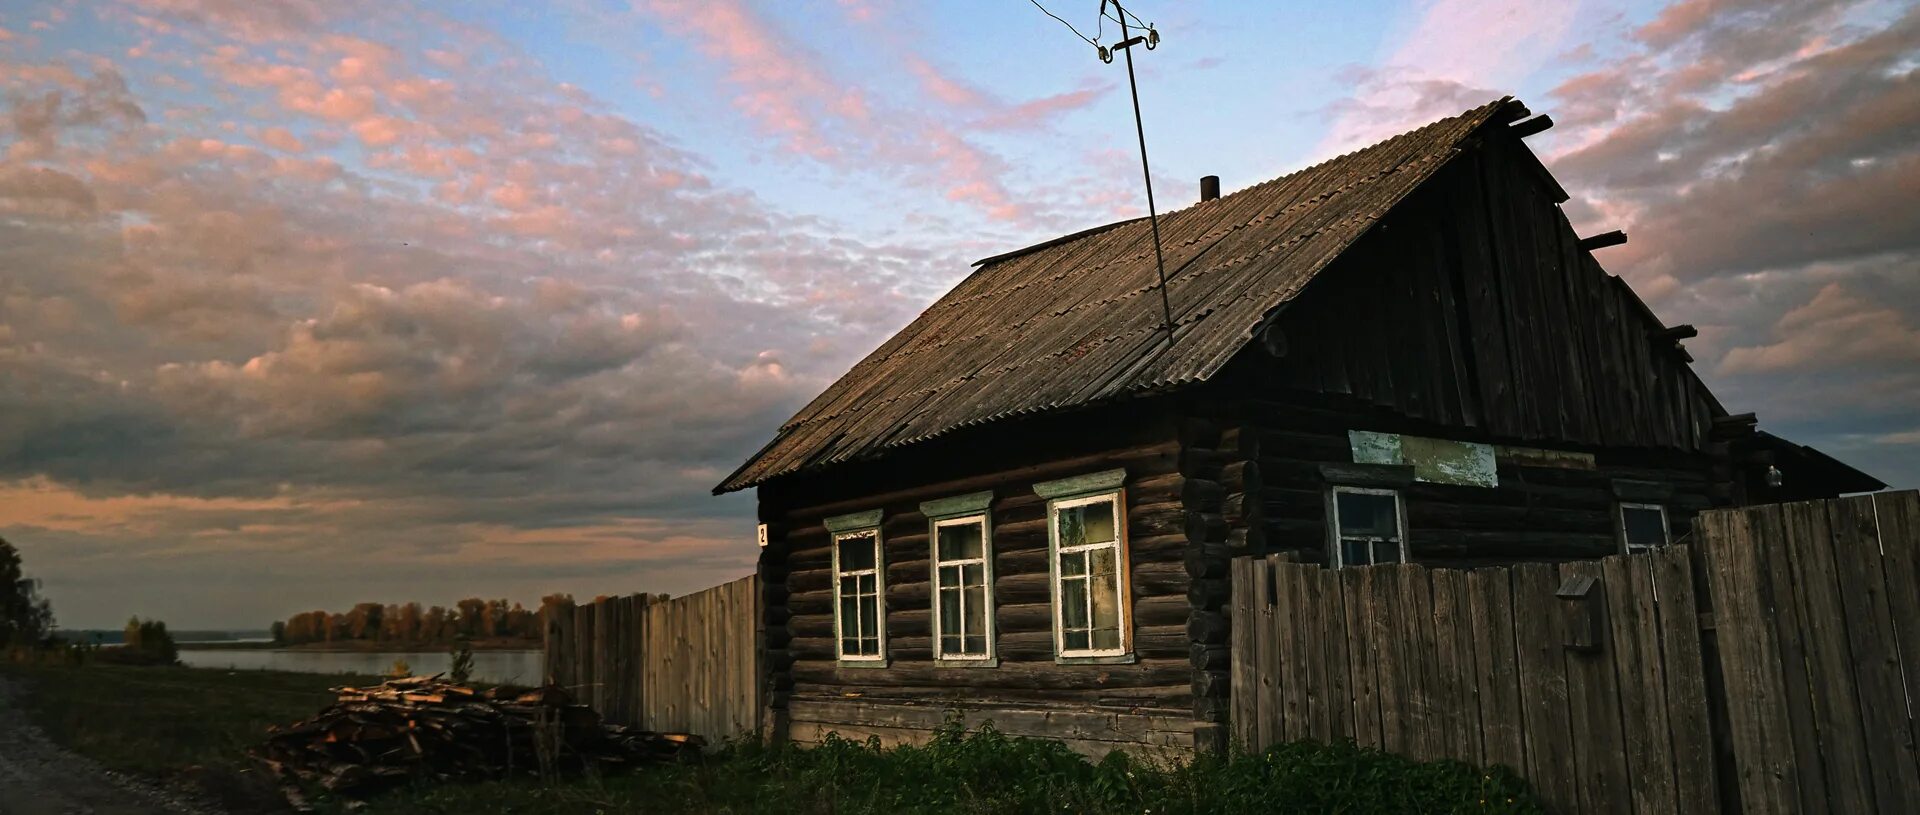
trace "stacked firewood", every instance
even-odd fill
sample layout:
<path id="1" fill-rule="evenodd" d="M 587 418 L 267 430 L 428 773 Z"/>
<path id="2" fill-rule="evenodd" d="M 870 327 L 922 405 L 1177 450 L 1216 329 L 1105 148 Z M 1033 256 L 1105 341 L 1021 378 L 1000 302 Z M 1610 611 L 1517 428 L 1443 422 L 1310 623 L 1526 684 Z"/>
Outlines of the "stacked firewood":
<path id="1" fill-rule="evenodd" d="M 566 773 L 611 770 L 642 763 L 679 760 L 697 755 L 704 742 L 699 736 L 656 733 L 603 723 L 598 713 L 553 686 L 532 689 L 501 687 L 479 690 L 431 676 L 391 680 L 373 688 L 336 687 L 337 701 L 309 720 L 270 729 L 267 741 L 253 751 L 280 779 L 291 803 L 304 810 L 302 786 L 316 786 L 350 800 L 415 781 L 470 781 L 524 775 L 551 779 Z"/>

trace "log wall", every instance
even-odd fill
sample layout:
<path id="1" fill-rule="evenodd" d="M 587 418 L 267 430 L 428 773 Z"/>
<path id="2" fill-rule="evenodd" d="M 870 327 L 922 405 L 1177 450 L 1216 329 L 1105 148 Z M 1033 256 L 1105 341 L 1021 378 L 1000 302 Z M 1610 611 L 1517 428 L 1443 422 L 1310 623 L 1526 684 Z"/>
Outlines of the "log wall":
<path id="1" fill-rule="evenodd" d="M 990 719 L 1003 731 L 1060 737 L 1077 749 L 1098 755 L 1119 746 L 1188 750 L 1193 746 L 1193 686 L 1186 494 L 1201 487 L 1181 469 L 1181 443 L 1172 417 L 1136 407 L 1131 411 L 1086 412 L 999 429 L 990 451 L 961 441 L 925 443 L 879 463 L 848 466 L 835 477 L 761 486 L 761 514 L 770 532 L 760 571 L 767 587 L 770 715 L 775 727 L 796 741 L 817 741 L 830 732 L 908 742 L 925 739 L 950 710 L 974 725 Z M 1123 467 L 1135 658 L 1133 664 L 1057 664 L 1054 655 L 1045 499 L 1033 493 L 1034 483 Z M 920 502 L 990 489 L 997 667 L 943 667 L 933 661 L 928 519 L 919 511 Z M 838 662 L 833 638 L 831 538 L 821 521 L 836 514 L 881 509 L 885 559 L 886 667 L 844 667 Z"/>

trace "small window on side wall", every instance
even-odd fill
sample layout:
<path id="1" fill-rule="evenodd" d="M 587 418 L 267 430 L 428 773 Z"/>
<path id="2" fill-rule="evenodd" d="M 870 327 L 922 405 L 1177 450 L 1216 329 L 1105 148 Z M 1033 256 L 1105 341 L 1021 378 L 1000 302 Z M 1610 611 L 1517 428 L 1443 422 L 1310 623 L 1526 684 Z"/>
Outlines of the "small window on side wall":
<path id="1" fill-rule="evenodd" d="M 950 667 L 996 667 L 994 633 L 992 524 L 989 509 L 994 496 L 991 490 L 924 502 L 919 507 L 930 523 L 933 636 L 932 650 L 936 665 Z"/>
<path id="2" fill-rule="evenodd" d="M 1629 554 L 1651 551 L 1666 546 L 1669 542 L 1667 521 L 1664 506 L 1657 504 L 1633 503 L 1621 502 L 1619 506 L 1619 529 L 1623 551 Z"/>
<path id="3" fill-rule="evenodd" d="M 1129 559 L 1125 511 L 1125 471 L 1117 469 L 1033 485 L 1036 494 L 1048 499 L 1055 657 L 1061 664 L 1110 664 L 1134 662 L 1132 635 Z"/>
<path id="4" fill-rule="evenodd" d="M 1407 556 L 1400 493 L 1394 489 L 1336 486 L 1332 488 L 1332 519 L 1334 548 L 1330 558 L 1335 568 L 1405 562 Z"/>
<path id="5" fill-rule="evenodd" d="M 879 528 L 879 515 L 877 511 L 827 519 L 826 525 L 833 538 L 834 616 L 838 657 L 844 663 L 885 665 L 885 563 Z"/>

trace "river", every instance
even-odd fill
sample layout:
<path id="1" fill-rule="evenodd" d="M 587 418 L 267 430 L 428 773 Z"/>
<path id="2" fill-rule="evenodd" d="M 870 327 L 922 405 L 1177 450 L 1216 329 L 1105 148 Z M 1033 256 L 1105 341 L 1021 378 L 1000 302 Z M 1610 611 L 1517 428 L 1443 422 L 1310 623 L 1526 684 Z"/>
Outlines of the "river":
<path id="1" fill-rule="evenodd" d="M 206 649 L 183 648 L 177 652 L 180 662 L 190 667 L 211 668 L 258 669 L 325 674 L 342 673 L 381 675 L 388 673 L 396 660 L 405 660 L 414 675 L 427 675 L 449 671 L 452 656 L 446 651 L 369 652 L 351 651 Z M 480 682 L 530 685 L 539 682 L 543 654 L 537 650 L 484 650 L 474 652 L 472 679 Z"/>

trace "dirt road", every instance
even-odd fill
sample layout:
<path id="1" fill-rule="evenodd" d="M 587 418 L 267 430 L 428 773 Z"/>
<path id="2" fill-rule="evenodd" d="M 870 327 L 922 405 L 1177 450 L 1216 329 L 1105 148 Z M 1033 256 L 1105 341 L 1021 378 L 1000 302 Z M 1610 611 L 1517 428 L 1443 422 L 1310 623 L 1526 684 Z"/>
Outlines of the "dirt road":
<path id="1" fill-rule="evenodd" d="M 28 722 L 18 703 L 22 690 L 0 675 L 0 815 L 209 815 L 209 811 L 153 786 L 103 768 L 89 760 L 56 747 Z"/>

